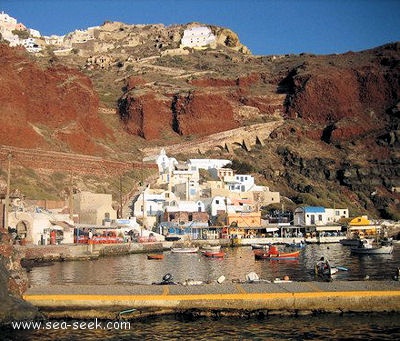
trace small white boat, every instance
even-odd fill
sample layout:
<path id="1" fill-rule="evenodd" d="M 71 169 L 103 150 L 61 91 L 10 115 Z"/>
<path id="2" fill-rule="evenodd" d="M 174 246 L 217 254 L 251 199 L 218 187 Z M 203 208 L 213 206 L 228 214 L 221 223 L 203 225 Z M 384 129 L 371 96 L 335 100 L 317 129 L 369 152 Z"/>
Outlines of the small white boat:
<path id="1" fill-rule="evenodd" d="M 371 255 L 384 254 L 391 254 L 393 251 L 393 245 L 391 242 L 383 243 L 373 243 L 373 241 L 369 239 L 362 239 L 357 247 L 353 247 L 351 248 L 351 252 L 355 254 L 367 254 Z"/>
<path id="2" fill-rule="evenodd" d="M 212 252 L 220 251 L 221 247 L 220 245 L 205 245 L 201 247 L 201 250 L 205 252 L 207 252 L 214 251 Z"/>
<path id="3" fill-rule="evenodd" d="M 196 253 L 200 250 L 199 249 L 198 247 L 178 247 L 174 248 L 171 248 L 171 252 L 176 253 Z"/>
<path id="4" fill-rule="evenodd" d="M 341 242 L 339 243 L 345 246 L 358 246 L 360 243 L 361 239 L 359 238 L 349 238 L 351 237 L 342 239 L 338 242 Z M 364 238 L 370 240 L 372 243 L 373 239 L 373 238 Z"/>
<path id="5" fill-rule="evenodd" d="M 270 245 L 271 244 L 251 244 L 251 246 L 253 250 L 258 249 L 268 250 Z"/>

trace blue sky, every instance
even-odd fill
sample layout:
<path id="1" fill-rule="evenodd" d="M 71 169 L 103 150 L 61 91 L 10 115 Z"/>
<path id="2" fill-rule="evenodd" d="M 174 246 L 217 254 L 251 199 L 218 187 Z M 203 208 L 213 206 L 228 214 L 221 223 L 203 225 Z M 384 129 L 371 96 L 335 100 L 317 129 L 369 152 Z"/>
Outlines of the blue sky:
<path id="1" fill-rule="evenodd" d="M 118 21 L 128 24 L 185 24 L 193 21 L 230 28 L 237 33 L 242 43 L 251 49 L 253 54 L 262 55 L 297 53 L 305 52 L 319 54 L 342 53 L 349 51 L 358 51 L 371 48 L 395 41 L 400 41 L 400 0 L 9 0 L 8 0 L 0 0 L 0 11 L 4 11 L 30 28 L 38 29 L 42 35 L 62 35 L 72 31 L 102 24 L 105 20 Z"/>

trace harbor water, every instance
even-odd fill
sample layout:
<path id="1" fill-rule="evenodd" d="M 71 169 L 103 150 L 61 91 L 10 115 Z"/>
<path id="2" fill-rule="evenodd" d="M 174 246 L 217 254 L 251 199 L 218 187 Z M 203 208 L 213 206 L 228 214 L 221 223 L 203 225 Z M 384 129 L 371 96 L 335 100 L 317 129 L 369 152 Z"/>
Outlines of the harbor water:
<path id="1" fill-rule="evenodd" d="M 335 275 L 334 280 L 362 280 L 366 278 L 373 280 L 383 280 L 392 278 L 396 268 L 400 266 L 400 244 L 395 245 L 393 254 L 387 255 L 352 255 L 349 247 L 337 244 L 308 244 L 302 250 L 298 260 L 255 260 L 252 247 L 223 248 L 227 255 L 222 259 L 212 259 L 202 256 L 201 252 L 195 253 L 174 253 L 166 251 L 162 260 L 148 260 L 146 254 L 135 254 L 101 258 L 94 260 L 74 262 L 57 262 L 49 266 L 33 268 L 28 274 L 30 285 L 35 286 L 57 284 L 91 284 L 96 285 L 119 284 L 150 284 L 154 282 L 159 282 L 166 273 L 172 274 L 175 282 L 183 282 L 189 279 L 206 282 L 217 280 L 220 276 L 224 275 L 227 281 L 244 281 L 248 272 L 256 272 L 261 279 L 270 280 L 288 275 L 291 280 L 298 281 L 310 281 L 315 280 L 314 265 L 322 256 L 329 260 L 331 265 L 344 267 L 349 271 L 340 271 Z M 279 249 L 284 252 L 291 249 L 280 244 Z"/>
<path id="2" fill-rule="evenodd" d="M 36 286 L 56 284 L 89 284 L 96 285 L 119 284 L 149 284 L 160 281 L 165 273 L 172 273 L 175 282 L 182 282 L 188 279 L 207 282 L 214 281 L 221 276 L 225 276 L 225 281 L 244 281 L 247 273 L 256 272 L 260 278 L 270 280 L 288 275 L 292 281 L 309 281 L 316 280 L 313 269 L 315 263 L 323 256 L 331 261 L 332 265 L 340 266 L 346 269 L 337 273 L 333 280 L 349 281 L 356 280 L 391 280 L 395 269 L 400 266 L 400 245 L 395 245 L 394 253 L 390 255 L 360 256 L 350 254 L 350 248 L 339 244 L 306 245 L 302 251 L 299 260 L 283 261 L 255 260 L 251 247 L 225 248 L 226 256 L 222 259 L 212 259 L 204 257 L 201 253 L 184 254 L 165 252 L 163 260 L 148 260 L 146 254 L 136 254 L 103 258 L 87 261 L 76 261 L 55 263 L 49 266 L 33 268 L 28 274 L 31 286 Z M 62 328 L 45 330 L 41 329 L 17 330 L 11 328 L 0 330 L 1 340 L 69 340 L 73 339 L 88 340 L 100 339 L 107 340 L 193 340 L 289 340 L 358 339 L 391 340 L 400 338 L 400 317 L 399 313 L 363 314 L 317 314 L 310 316 L 289 316 L 229 317 L 225 316 L 201 317 L 189 315 L 160 316 L 130 321 L 129 328 L 81 329 Z M 282 245 L 279 249 L 287 251 L 286 247 Z"/>

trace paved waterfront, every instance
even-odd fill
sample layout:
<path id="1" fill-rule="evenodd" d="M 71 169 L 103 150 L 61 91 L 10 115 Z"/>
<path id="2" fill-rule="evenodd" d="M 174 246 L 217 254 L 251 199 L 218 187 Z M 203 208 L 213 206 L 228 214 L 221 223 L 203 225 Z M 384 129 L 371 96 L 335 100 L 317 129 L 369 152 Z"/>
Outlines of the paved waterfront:
<path id="1" fill-rule="evenodd" d="M 189 286 L 183 285 L 97 285 L 60 285 L 36 287 L 29 288 L 23 298 L 32 303 L 50 317 L 70 317 L 74 318 L 91 317 L 116 317 L 121 311 L 132 310 L 138 317 L 142 314 L 156 314 L 164 312 L 180 312 L 196 310 L 203 311 L 210 311 L 251 312 L 262 311 L 267 313 L 302 314 L 321 312 L 400 312 L 400 281 L 336 281 L 332 282 L 287 282 L 271 283 L 267 282 L 247 283 L 215 283 Z"/>

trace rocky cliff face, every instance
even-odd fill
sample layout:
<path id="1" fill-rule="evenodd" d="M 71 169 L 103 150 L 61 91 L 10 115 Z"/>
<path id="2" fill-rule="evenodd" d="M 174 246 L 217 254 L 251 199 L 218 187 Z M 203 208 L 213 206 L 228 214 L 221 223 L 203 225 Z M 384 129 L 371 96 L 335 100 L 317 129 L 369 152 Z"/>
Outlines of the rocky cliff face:
<path id="1" fill-rule="evenodd" d="M 94 142 L 95 139 L 105 135 L 110 134 L 110 130 L 99 120 L 98 113 L 99 102 L 98 97 L 94 90 L 90 79 L 75 69 L 59 66 L 44 69 L 31 59 L 23 49 L 12 48 L 0 43 L 0 102 L 2 123 L 0 127 L 0 144 L 19 146 L 19 147 L 64 150 L 94 154 L 101 152 L 102 148 Z"/>
<path id="2" fill-rule="evenodd" d="M 360 136 L 372 131 L 383 131 L 394 123 L 393 128 L 397 127 L 389 109 L 398 104 L 400 92 L 400 63 L 399 58 L 400 44 L 391 44 L 373 51 L 367 51 L 334 56 L 315 58 L 310 58 L 301 65 L 291 70 L 287 78 L 282 81 L 280 85 L 286 88 L 288 94 L 287 101 L 287 115 L 292 118 L 297 117 L 309 122 L 325 125 L 322 138 L 328 142 L 338 142 Z"/>
<path id="3" fill-rule="evenodd" d="M 17 147 L 54 149 L 96 155 L 106 152 L 116 157 L 138 149 L 137 145 L 149 147 L 186 141 L 196 142 L 197 138 L 205 139 L 212 133 L 227 132 L 231 129 L 283 119 L 284 123 L 273 131 L 263 145 L 250 152 L 236 151 L 233 155 L 220 149 L 218 156 L 231 159 L 238 157 L 254 165 L 256 172 L 271 189 L 277 190 L 297 203 L 332 205 L 333 201 L 354 208 L 354 214 L 367 213 L 389 217 L 399 211 L 399 197 L 394 188 L 399 187 L 400 169 L 399 156 L 400 42 L 361 52 L 321 56 L 305 54 L 297 55 L 255 57 L 241 52 L 241 44 L 231 31 L 212 27 L 218 39 L 218 46 L 201 51 L 186 49 L 184 54 L 170 55 L 166 52 L 175 51 L 185 26 L 167 27 L 161 25 L 133 26 L 117 23 L 107 23 L 98 29 L 94 41 L 75 45 L 76 53 L 63 57 L 50 54 L 29 58 L 20 50 L 1 45 L 0 111 L 4 123 L 1 129 L 0 143 Z M 100 54 L 107 50 L 110 63 L 104 66 L 87 65 L 87 56 L 94 52 Z M 108 115 L 99 115 L 99 108 L 109 107 Z M 107 43 L 108 48 L 103 51 L 100 47 Z"/>
<path id="4" fill-rule="evenodd" d="M 0 324 L 8 324 L 14 321 L 23 320 L 34 320 L 42 317 L 36 308 L 30 304 L 22 300 L 21 296 L 26 289 L 28 284 L 25 272 L 22 268 L 20 262 L 21 258 L 17 251 L 10 244 L 8 231 L 4 229 L 0 229 L 0 314 Z"/>

